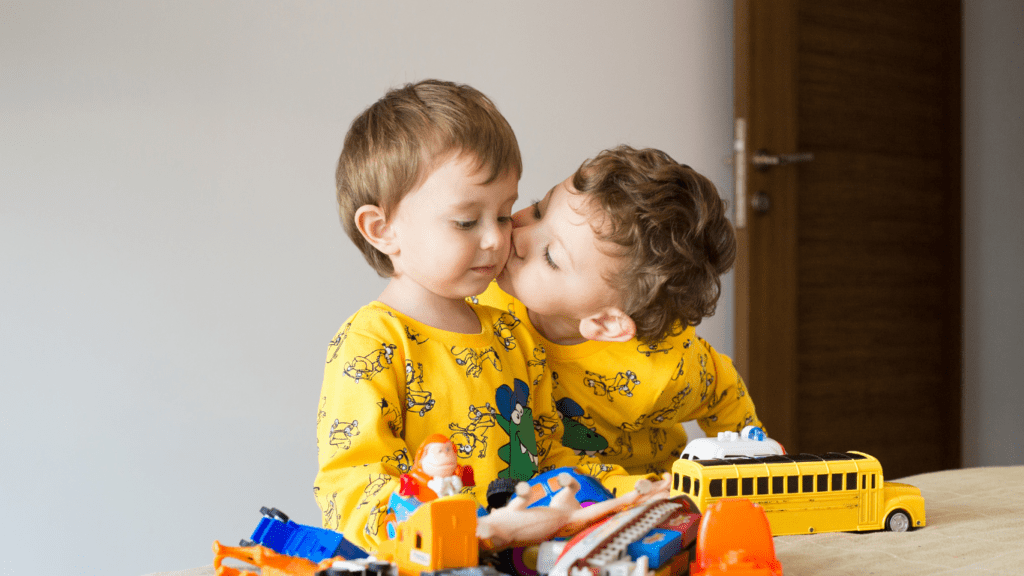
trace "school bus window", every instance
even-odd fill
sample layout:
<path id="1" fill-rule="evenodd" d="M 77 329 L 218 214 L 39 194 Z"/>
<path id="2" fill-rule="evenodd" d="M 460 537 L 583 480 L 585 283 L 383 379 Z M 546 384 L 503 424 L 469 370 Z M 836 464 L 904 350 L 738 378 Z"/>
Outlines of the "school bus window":
<path id="1" fill-rule="evenodd" d="M 871 476 L 871 488 L 874 489 L 876 488 L 876 483 L 875 485 L 876 480 L 876 476 L 877 475 L 873 474 Z"/>
<path id="2" fill-rule="evenodd" d="M 674 473 L 673 476 L 673 490 L 678 490 L 680 485 L 680 476 L 678 473 Z"/>
<path id="3" fill-rule="evenodd" d="M 741 485 L 742 495 L 746 496 L 753 495 L 754 491 L 754 483 L 753 478 L 742 478 Z"/>
<path id="4" fill-rule="evenodd" d="M 769 479 L 767 476 L 757 477 L 757 494 L 762 495 L 769 494 Z"/>
<path id="5" fill-rule="evenodd" d="M 683 488 L 682 492 L 689 493 L 691 489 L 691 476 L 683 476 L 682 484 Z"/>
<path id="6" fill-rule="evenodd" d="M 696 498 L 700 496 L 700 480 L 698 479 L 694 479 L 694 485 L 693 494 Z"/>
<path id="7" fill-rule="evenodd" d="M 709 496 L 717 498 L 722 496 L 722 479 L 714 479 L 709 482 L 708 488 L 709 490 Z"/>
<path id="8" fill-rule="evenodd" d="M 832 476 L 832 490 L 843 490 L 843 475 L 840 473 L 833 473 Z"/>
<path id="9" fill-rule="evenodd" d="M 799 492 L 799 476 L 795 475 L 791 475 L 787 477 L 787 493 L 793 494 Z"/>
<path id="10" fill-rule="evenodd" d="M 857 486 L 856 479 L 856 472 L 849 472 L 846 476 L 846 490 L 855 490 Z"/>
<path id="11" fill-rule="evenodd" d="M 814 491 L 814 475 L 802 475 L 802 492 L 807 493 Z"/>
<path id="12" fill-rule="evenodd" d="M 862 475 L 861 480 L 862 478 L 861 486 L 861 490 L 866 489 L 866 483 L 867 475 L 865 474 L 866 475 Z"/>
<path id="13" fill-rule="evenodd" d="M 772 494 L 784 494 L 785 477 L 783 476 L 777 476 L 772 478 Z"/>
<path id="14" fill-rule="evenodd" d="M 818 474 L 817 477 L 817 492 L 824 492 L 828 491 L 828 474 Z"/>
<path id="15" fill-rule="evenodd" d="M 734 478 L 726 479 L 726 496 L 731 497 L 738 495 L 738 479 Z"/>

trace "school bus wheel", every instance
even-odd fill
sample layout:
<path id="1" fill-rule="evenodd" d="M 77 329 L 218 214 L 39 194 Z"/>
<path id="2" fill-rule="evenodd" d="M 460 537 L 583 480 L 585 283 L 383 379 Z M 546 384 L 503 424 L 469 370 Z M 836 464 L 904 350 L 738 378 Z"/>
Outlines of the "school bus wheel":
<path id="1" fill-rule="evenodd" d="M 886 524 L 886 528 L 892 532 L 907 532 L 911 523 L 908 513 L 901 509 L 896 509 L 887 517 Z"/>

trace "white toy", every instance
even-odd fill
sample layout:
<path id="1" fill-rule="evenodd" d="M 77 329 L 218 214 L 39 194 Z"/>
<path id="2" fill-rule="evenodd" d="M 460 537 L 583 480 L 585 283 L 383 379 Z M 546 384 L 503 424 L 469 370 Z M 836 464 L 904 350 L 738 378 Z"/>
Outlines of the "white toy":
<path id="1" fill-rule="evenodd" d="M 723 459 L 733 457 L 772 455 L 785 455 L 785 450 L 778 442 L 767 437 L 761 428 L 754 426 L 747 426 L 740 433 L 732 432 L 720 432 L 716 438 L 700 438 L 690 441 L 685 448 L 680 458 L 691 460 Z"/>

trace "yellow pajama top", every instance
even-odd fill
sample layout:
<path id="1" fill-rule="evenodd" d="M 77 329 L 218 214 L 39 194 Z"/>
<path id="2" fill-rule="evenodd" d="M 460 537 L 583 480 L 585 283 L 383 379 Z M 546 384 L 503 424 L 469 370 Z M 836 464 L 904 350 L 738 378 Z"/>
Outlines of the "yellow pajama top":
<path id="1" fill-rule="evenodd" d="M 475 486 L 462 488 L 485 507 L 487 485 L 499 476 L 527 480 L 539 472 L 562 466 L 580 466 L 619 494 L 631 489 L 639 477 L 629 477 L 621 467 L 607 465 L 562 446 L 563 421 L 555 405 L 545 349 L 514 315 L 490 307 L 471 305 L 483 327 L 478 334 L 451 333 L 428 326 L 375 301 L 350 316 L 329 345 L 317 419 L 318 471 L 314 485 L 314 494 L 322 512 L 323 526 L 342 532 L 349 541 L 369 551 L 377 550 L 377 543 L 387 537 L 383 522 L 389 497 L 398 486 L 399 476 L 412 468 L 411 460 L 422 441 L 434 432 L 449 435 L 457 447 L 460 464 L 473 466 Z"/>
<path id="2" fill-rule="evenodd" d="M 729 358 L 717 352 L 690 327 L 650 346 L 634 339 L 626 343 L 589 341 L 574 345 L 559 345 L 545 339 L 533 326 L 522 303 L 505 293 L 493 281 L 485 293 L 476 298 L 479 302 L 514 314 L 546 351 L 553 378 L 556 407 L 564 423 L 563 444 L 573 449 L 597 455 L 603 463 L 623 466 L 630 474 L 659 473 L 671 470 L 672 462 L 679 457 L 688 440 L 681 422 L 695 420 L 709 437 L 723 431 L 739 431 L 746 425 L 762 426 L 743 381 Z"/>

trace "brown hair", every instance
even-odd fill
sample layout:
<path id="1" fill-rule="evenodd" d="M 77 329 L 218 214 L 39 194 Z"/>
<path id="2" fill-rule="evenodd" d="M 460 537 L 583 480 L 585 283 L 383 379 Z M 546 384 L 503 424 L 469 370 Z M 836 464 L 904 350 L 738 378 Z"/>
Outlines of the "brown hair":
<path id="1" fill-rule="evenodd" d="M 348 235 L 379 275 L 389 277 L 394 272 L 390 259 L 367 242 L 355 225 L 354 214 L 362 205 L 377 205 L 388 217 L 406 194 L 419 184 L 444 161 L 459 153 L 475 156 L 478 170 L 487 170 L 486 184 L 511 173 L 520 178 L 522 169 L 519 147 L 513 130 L 490 99 L 469 85 L 430 79 L 391 90 L 355 118 L 346 135 L 336 171 L 337 198 L 340 218 Z"/>
<path id="2" fill-rule="evenodd" d="M 623 297 L 623 309 L 636 323 L 638 339 L 648 343 L 660 340 L 713 314 L 721 291 L 720 275 L 729 270 L 735 260 L 736 242 L 734 229 L 726 217 L 725 205 L 711 181 L 688 166 L 680 164 L 662 151 L 654 149 L 636 149 L 624 145 L 607 150 L 584 162 L 573 176 L 572 185 L 602 208 L 606 220 L 594 227 L 601 238 L 617 244 L 626 262 L 619 274 L 607 280 Z"/>

